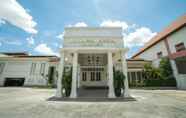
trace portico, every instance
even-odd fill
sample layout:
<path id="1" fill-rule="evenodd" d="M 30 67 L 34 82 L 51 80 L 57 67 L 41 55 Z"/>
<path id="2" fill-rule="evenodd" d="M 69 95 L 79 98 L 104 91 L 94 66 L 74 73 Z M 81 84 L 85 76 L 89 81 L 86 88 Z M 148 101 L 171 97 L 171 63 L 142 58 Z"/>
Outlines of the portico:
<path id="1" fill-rule="evenodd" d="M 70 98 L 74 98 L 78 97 L 77 89 L 84 86 L 88 87 L 97 86 L 102 87 L 100 86 L 108 87 L 108 98 L 115 98 L 114 88 L 113 81 L 113 68 L 114 68 L 123 72 L 126 78 L 124 81 L 125 88 L 123 93 L 125 97 L 129 97 L 128 83 L 127 74 L 127 68 L 125 56 L 127 49 L 123 45 L 123 40 L 121 32 L 121 28 L 66 28 L 65 30 L 63 47 L 60 52 L 61 56 L 58 73 L 57 89 L 56 93 L 56 97 L 63 97 L 62 82 L 63 77 L 64 69 L 68 67 L 72 68 L 72 76 L 71 89 Z"/>

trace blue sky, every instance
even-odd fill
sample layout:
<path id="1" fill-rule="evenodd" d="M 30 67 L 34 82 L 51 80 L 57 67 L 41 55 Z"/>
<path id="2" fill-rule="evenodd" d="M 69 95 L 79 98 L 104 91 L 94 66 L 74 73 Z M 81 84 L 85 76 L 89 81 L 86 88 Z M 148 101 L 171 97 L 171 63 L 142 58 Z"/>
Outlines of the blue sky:
<path id="1" fill-rule="evenodd" d="M 26 51 L 32 54 L 37 55 L 56 54 L 59 50 L 60 45 L 61 47 L 61 39 L 57 38 L 64 30 L 64 27 L 71 25 L 72 26 L 78 26 L 77 24 L 83 25 L 94 26 L 119 26 L 123 26 L 124 41 L 126 39 L 126 44 L 130 49 L 128 56 L 130 56 L 133 54 L 146 42 L 174 20 L 185 13 L 186 13 L 186 0 L 134 0 L 136 1 L 128 0 L 16 0 L 2 0 L 0 3 L 0 10 L 5 11 L 0 14 L 0 52 L 11 52 Z M 14 1 L 17 3 L 3 9 L 1 2 L 6 2 L 8 3 L 3 5 L 10 5 L 7 1 Z M 20 14 L 15 10 L 20 8 L 17 6 L 17 4 L 24 8 L 20 10 Z M 21 12 L 23 12 L 24 19 L 19 17 Z M 12 7 L 16 9 L 11 11 Z M 28 23 L 33 24 L 28 26 Z M 33 25 L 35 23 L 38 25 Z M 19 22 L 19 19 L 22 23 Z M 17 25 L 15 25 L 17 21 Z"/>

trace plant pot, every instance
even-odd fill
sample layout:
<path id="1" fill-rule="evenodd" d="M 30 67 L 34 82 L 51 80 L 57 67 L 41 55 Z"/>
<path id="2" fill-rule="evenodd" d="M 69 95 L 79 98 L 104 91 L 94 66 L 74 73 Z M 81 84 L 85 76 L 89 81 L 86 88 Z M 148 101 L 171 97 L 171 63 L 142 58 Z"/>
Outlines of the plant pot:
<path id="1" fill-rule="evenodd" d="M 120 97 L 121 95 L 121 89 L 119 88 L 115 88 L 115 93 L 116 97 Z"/>

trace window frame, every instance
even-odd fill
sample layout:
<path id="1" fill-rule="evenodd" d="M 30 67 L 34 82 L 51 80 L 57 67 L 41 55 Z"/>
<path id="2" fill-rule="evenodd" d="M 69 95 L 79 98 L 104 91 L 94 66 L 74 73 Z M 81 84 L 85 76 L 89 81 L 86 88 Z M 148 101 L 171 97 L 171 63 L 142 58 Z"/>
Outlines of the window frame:
<path id="1" fill-rule="evenodd" d="M 156 52 L 158 53 L 156 54 L 158 59 L 162 58 L 163 56 L 163 52 L 162 51 L 158 51 L 160 52 Z"/>
<path id="2" fill-rule="evenodd" d="M 1 64 L 0 62 L 0 74 L 2 74 L 4 70 L 5 64 L 3 61 Z"/>
<path id="3" fill-rule="evenodd" d="M 175 48 L 176 52 L 180 52 L 181 51 L 186 50 L 186 48 L 184 44 L 184 42 L 181 42 L 177 44 L 176 43 Z"/>

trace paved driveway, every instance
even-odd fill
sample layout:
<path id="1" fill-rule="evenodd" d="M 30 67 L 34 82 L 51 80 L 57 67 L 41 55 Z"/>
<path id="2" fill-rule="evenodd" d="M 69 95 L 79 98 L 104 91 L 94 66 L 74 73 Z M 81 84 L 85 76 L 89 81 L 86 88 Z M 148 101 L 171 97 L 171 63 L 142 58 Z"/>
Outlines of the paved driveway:
<path id="1" fill-rule="evenodd" d="M 55 90 L 49 89 L 44 89 L 22 88 L 0 88 L 0 118 L 186 118 L 186 91 L 166 90 L 131 90 L 132 96 L 136 98 L 137 101 L 123 102 L 97 102 L 99 103 L 93 102 L 70 102 L 50 101 L 45 100 L 54 95 Z"/>

